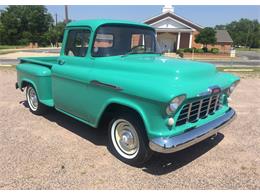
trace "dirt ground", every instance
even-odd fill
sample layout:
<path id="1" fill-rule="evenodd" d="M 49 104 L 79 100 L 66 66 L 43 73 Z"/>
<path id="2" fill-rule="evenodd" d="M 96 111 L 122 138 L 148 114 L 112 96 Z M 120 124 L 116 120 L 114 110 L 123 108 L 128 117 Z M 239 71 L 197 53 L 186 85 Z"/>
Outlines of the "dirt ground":
<path id="1" fill-rule="evenodd" d="M 94 129 L 56 111 L 44 116 L 36 116 L 31 114 L 25 101 L 25 94 L 14 88 L 16 80 L 16 73 L 14 68 L 0 68 L 0 81 L 1 85 L 0 98 L 0 189 L 260 189 L 260 77 L 243 77 L 233 96 L 231 105 L 237 112 L 237 118 L 228 126 L 222 129 L 215 139 L 209 139 L 192 147 L 173 154 L 157 154 L 142 168 L 131 167 L 119 161 L 109 153 L 106 147 L 107 138 L 106 131 L 99 129 Z"/>

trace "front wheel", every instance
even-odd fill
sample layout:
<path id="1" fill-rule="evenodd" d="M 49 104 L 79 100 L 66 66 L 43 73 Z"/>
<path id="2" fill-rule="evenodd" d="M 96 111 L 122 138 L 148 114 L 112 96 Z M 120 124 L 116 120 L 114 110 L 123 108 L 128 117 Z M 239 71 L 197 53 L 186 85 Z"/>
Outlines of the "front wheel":
<path id="1" fill-rule="evenodd" d="M 45 114 L 47 112 L 48 108 L 48 107 L 43 104 L 39 102 L 38 96 L 36 91 L 32 85 L 28 85 L 26 89 L 26 97 L 29 107 L 30 111 L 34 114 L 38 115 Z"/>
<path id="2" fill-rule="evenodd" d="M 150 159 L 152 152 L 148 145 L 148 139 L 143 126 L 141 122 L 138 118 L 134 117 L 130 114 L 120 114 L 114 117 L 110 122 L 108 132 L 109 136 L 109 146 L 110 150 L 113 154 L 115 156 L 120 160 L 128 164 L 135 166 L 139 166 Z"/>

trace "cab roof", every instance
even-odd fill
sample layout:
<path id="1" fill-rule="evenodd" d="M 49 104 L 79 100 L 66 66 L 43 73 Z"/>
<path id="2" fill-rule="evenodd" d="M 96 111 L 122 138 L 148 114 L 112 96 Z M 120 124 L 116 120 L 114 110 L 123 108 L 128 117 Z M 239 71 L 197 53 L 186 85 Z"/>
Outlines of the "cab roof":
<path id="1" fill-rule="evenodd" d="M 92 28 L 94 30 L 98 28 L 100 26 L 107 24 L 115 24 L 126 25 L 130 25 L 144 27 L 154 29 L 154 28 L 146 24 L 144 24 L 136 22 L 121 20 L 115 20 L 105 19 L 101 19 L 99 20 L 85 20 L 73 21 L 69 23 L 68 23 L 66 27 L 73 27 L 88 26 Z"/>

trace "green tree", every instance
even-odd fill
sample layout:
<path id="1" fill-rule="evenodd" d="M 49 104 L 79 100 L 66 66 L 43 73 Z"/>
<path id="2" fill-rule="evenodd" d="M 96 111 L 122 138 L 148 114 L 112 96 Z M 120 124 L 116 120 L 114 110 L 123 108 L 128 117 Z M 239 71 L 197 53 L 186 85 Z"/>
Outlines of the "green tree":
<path id="1" fill-rule="evenodd" d="M 216 25 L 214 29 L 217 30 L 226 30 L 226 25 L 224 25 L 220 24 L 222 25 Z"/>
<path id="2" fill-rule="evenodd" d="M 3 43 L 5 36 L 3 24 L 1 23 L 1 19 L 0 21 L 0 44 L 4 44 Z"/>
<path id="3" fill-rule="evenodd" d="M 243 18 L 238 21 L 234 21 L 228 24 L 224 25 L 218 25 L 214 28 L 217 29 L 221 29 L 221 27 L 223 27 L 228 31 L 230 35 L 233 40 L 233 44 L 237 46 L 243 46 L 251 48 L 259 48 L 260 46 L 260 25 L 258 21 L 256 20 L 251 20 Z"/>
<path id="4" fill-rule="evenodd" d="M 64 30 L 66 26 L 66 23 L 65 22 L 61 22 L 59 23 L 55 26 L 53 26 L 50 28 L 49 29 L 44 35 L 49 44 L 51 44 L 53 46 L 58 46 L 58 43 L 61 42 L 62 42 Z"/>
<path id="5" fill-rule="evenodd" d="M 44 33 L 48 31 L 49 27 L 52 25 L 53 21 L 52 15 L 48 13 L 46 7 L 41 5 L 21 5 L 17 6 L 16 5 L 12 6 L 8 6 L 1 14 L 0 22 L 2 23 L 5 34 L 4 44 L 14 45 L 17 44 L 27 44 L 30 42 L 38 42 L 40 45 L 46 42 L 44 38 Z"/>
<path id="6" fill-rule="evenodd" d="M 217 40 L 216 39 L 216 32 L 213 28 L 207 27 L 203 29 L 202 29 L 198 35 L 196 36 L 195 41 L 197 43 L 203 44 L 203 46 L 207 48 L 208 43 L 209 44 L 213 44 L 213 45 L 215 44 Z"/>

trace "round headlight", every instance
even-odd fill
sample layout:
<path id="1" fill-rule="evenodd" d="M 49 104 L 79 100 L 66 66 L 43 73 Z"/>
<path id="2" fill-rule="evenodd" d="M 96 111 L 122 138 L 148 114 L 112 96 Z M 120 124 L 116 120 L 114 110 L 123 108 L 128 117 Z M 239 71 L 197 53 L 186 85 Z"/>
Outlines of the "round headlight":
<path id="1" fill-rule="evenodd" d="M 166 110 L 167 115 L 171 115 L 175 112 L 185 99 L 187 97 L 184 95 L 180 95 L 182 96 L 178 96 L 173 99 L 172 100 L 167 107 Z"/>
<path id="2" fill-rule="evenodd" d="M 230 95 L 234 90 L 238 84 L 239 82 L 239 80 L 235 82 L 229 87 L 228 91 L 228 95 Z"/>
<path id="3" fill-rule="evenodd" d="M 178 106 L 179 106 L 178 103 L 170 103 L 169 107 L 171 111 L 173 111 L 177 110 Z"/>
<path id="4" fill-rule="evenodd" d="M 236 86 L 235 84 L 232 84 L 229 89 L 230 91 L 231 94 L 234 90 Z"/>

